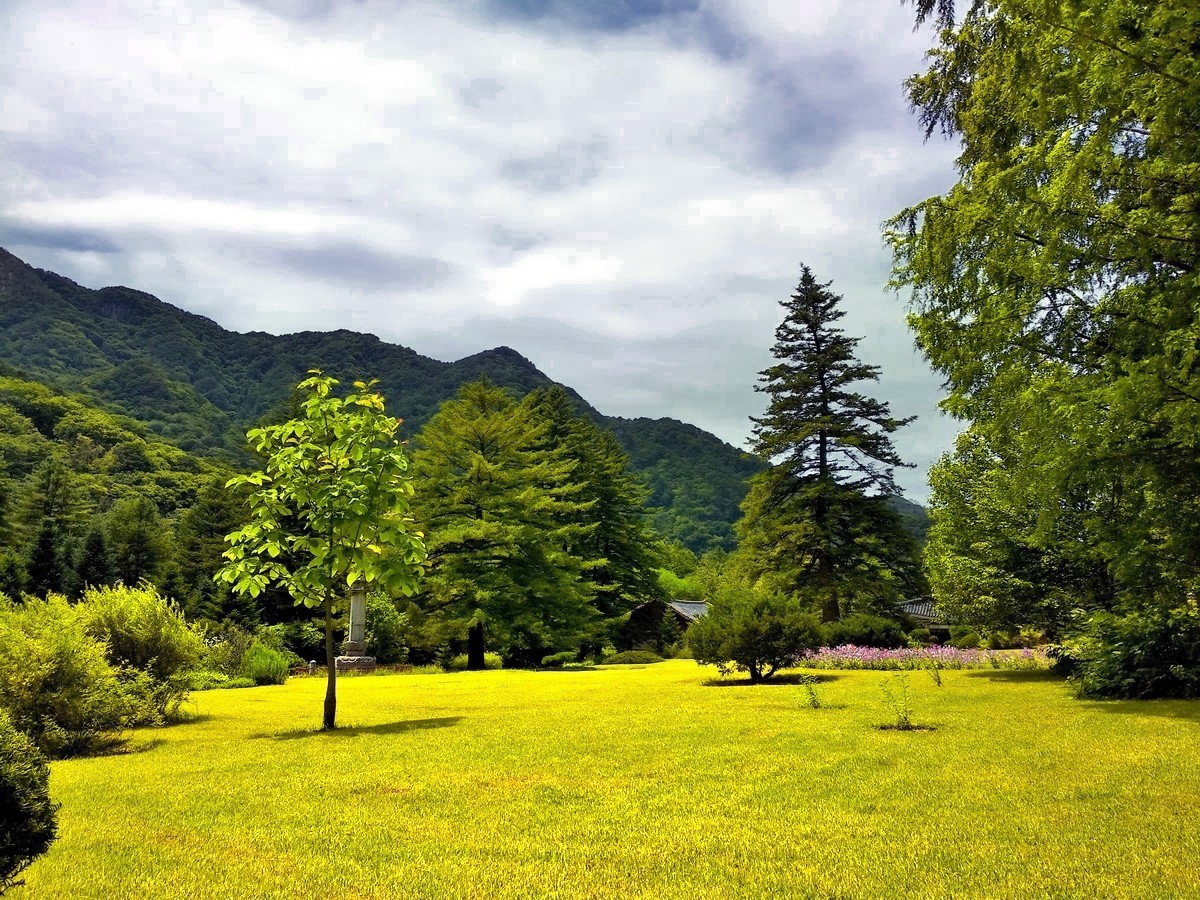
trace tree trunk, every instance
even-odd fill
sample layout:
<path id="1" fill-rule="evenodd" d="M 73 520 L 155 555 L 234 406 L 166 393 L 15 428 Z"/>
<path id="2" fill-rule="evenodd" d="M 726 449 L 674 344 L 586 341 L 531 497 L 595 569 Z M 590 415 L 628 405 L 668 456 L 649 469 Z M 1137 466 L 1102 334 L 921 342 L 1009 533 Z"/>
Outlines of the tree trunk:
<path id="1" fill-rule="evenodd" d="M 485 649 L 484 626 L 482 622 L 476 622 L 469 626 L 468 634 L 467 669 L 473 671 L 485 670 Z"/>
<path id="2" fill-rule="evenodd" d="M 331 598 L 327 596 L 325 602 L 325 641 L 327 672 L 327 686 L 324 704 L 323 717 L 323 730 L 332 730 L 336 728 L 335 722 L 337 701 L 336 694 L 336 661 L 333 636 L 333 622 Z"/>

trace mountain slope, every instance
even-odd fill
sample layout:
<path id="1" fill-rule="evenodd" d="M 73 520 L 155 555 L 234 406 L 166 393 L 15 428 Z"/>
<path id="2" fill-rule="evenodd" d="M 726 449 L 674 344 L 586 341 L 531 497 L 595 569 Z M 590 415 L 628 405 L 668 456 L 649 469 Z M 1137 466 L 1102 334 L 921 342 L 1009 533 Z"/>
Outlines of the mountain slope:
<path id="1" fill-rule="evenodd" d="M 35 269 L 0 248 L 0 358 L 37 379 L 94 398 L 108 408 L 141 421 L 160 436 L 188 450 L 246 464 L 244 429 L 286 404 L 292 388 L 310 368 L 321 368 L 341 379 L 377 378 L 391 408 L 404 417 L 409 434 L 416 431 L 463 383 L 483 377 L 520 395 L 554 382 L 516 351 L 502 346 L 447 364 L 370 335 L 342 330 L 281 335 L 228 332 L 210 319 L 181 310 L 151 295 L 122 286 L 91 290 L 57 274 Z M 571 390 L 581 410 L 613 430 L 631 457 L 631 466 L 647 478 L 656 507 L 655 524 L 664 535 L 677 538 L 695 551 L 733 546 L 732 526 L 749 477 L 761 464 L 702 429 L 669 419 L 624 419 L 603 417 Z"/>

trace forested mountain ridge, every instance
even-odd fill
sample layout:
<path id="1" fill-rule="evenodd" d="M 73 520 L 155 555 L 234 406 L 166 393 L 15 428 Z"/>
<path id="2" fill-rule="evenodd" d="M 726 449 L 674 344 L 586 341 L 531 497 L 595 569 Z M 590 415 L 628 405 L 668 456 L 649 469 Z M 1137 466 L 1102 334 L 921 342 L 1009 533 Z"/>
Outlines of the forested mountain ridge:
<path id="1" fill-rule="evenodd" d="M 280 335 L 230 332 L 206 317 L 189 313 L 148 294 L 126 287 L 86 288 L 62 276 L 34 268 L 0 248 L 0 358 L 32 378 L 90 397 L 109 409 L 145 423 L 154 433 L 192 452 L 219 457 L 239 465 L 250 462 L 244 448 L 244 430 L 287 403 L 292 388 L 310 368 L 319 367 L 341 379 L 377 378 L 393 412 L 404 417 L 406 432 L 415 433 L 462 384 L 483 377 L 520 395 L 555 383 L 516 351 L 503 346 L 451 362 L 437 361 L 371 335 L 344 330 Z M 603 416 L 567 387 L 581 411 L 613 431 L 630 457 L 631 467 L 649 482 L 656 529 L 697 551 L 734 545 L 732 523 L 737 519 L 747 480 L 763 464 L 703 430 L 672 419 L 626 419 Z"/>

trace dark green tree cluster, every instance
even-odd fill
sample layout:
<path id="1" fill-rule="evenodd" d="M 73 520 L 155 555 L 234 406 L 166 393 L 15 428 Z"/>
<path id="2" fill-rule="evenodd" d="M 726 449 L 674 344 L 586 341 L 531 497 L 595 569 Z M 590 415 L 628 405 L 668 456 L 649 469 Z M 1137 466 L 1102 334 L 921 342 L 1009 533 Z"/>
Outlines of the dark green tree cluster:
<path id="1" fill-rule="evenodd" d="M 425 628 L 450 649 L 465 647 L 469 669 L 483 669 L 485 648 L 498 649 L 512 663 L 536 664 L 549 653 L 574 650 L 584 653 L 610 642 L 621 617 L 636 603 L 657 595 L 653 541 L 644 522 L 642 485 L 626 471 L 626 458 L 614 440 L 591 422 L 577 415 L 569 397 L 559 389 L 538 390 L 519 402 L 502 389 L 483 381 L 466 385 L 453 400 L 447 401 L 419 434 L 414 459 L 418 487 L 413 507 L 427 534 L 430 568 L 418 601 Z"/>
<path id="2" fill-rule="evenodd" d="M 214 540 L 213 529 L 233 525 L 237 503 L 219 488 L 230 472 L 223 464 L 198 458 L 146 434 L 135 422 L 116 418 L 82 399 L 21 378 L 0 376 L 0 592 L 12 598 L 60 593 L 77 598 L 86 587 L 149 582 L 178 598 L 191 612 L 221 619 L 227 612 L 221 595 L 208 587 L 220 560 L 203 549 Z"/>
<path id="3" fill-rule="evenodd" d="M 912 323 L 920 346 L 950 388 L 945 407 L 968 422 L 967 434 L 936 470 L 930 568 L 939 602 L 966 618 L 1026 620 L 1061 629 L 1070 606 L 1098 609 L 1180 599 L 1200 578 L 1200 358 L 1197 265 L 1200 257 L 1200 73 L 1196 64 L 1200 9 L 1192 2 L 1001 0 L 969 4 L 956 21 L 950 4 L 919 3 L 919 16 L 938 16 L 943 27 L 928 70 L 908 81 L 909 96 L 929 133 L 941 131 L 962 141 L 957 186 L 898 214 L 890 224 L 896 283 L 913 291 Z"/>
<path id="4" fill-rule="evenodd" d="M 926 555 L 936 599 L 947 611 L 968 622 L 998 626 L 1032 623 L 1056 634 L 1084 629 L 1089 655 L 1116 635 L 1148 634 L 1200 584 L 1200 309 L 1196 294 L 1200 259 L 1200 6 L 1186 0 L 1107 2 L 1103 0 L 998 0 L 965 5 L 919 0 L 918 20 L 933 16 L 942 27 L 927 70 L 908 81 L 909 96 L 929 135 L 939 131 L 960 141 L 959 182 L 949 191 L 902 211 L 889 224 L 896 285 L 912 289 L 912 323 L 919 345 L 950 388 L 944 407 L 967 422 L 964 435 L 931 474 L 934 522 Z M 1106 609 L 1133 618 L 1112 625 Z"/>

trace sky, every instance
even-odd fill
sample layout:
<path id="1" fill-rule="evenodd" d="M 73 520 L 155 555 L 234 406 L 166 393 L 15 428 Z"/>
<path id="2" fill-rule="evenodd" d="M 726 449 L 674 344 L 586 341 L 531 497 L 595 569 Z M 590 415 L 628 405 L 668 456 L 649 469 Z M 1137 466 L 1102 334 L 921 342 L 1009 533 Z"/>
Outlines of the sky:
<path id="1" fill-rule="evenodd" d="M 913 10 L 894 0 L 171 0 L 4 0 L 0 18 L 0 247 L 89 287 L 132 286 L 239 332 L 354 329 L 446 361 L 508 345 L 608 415 L 680 418 L 742 448 L 767 398 L 754 390 L 803 262 L 844 298 L 846 333 L 860 338 L 859 358 L 881 368 L 879 384 L 863 386 L 901 417 L 919 417 L 893 437 L 900 454 L 915 466 L 896 474 L 907 497 L 925 500 L 927 468 L 952 442 L 959 425 L 936 410 L 942 386 L 917 352 L 905 323 L 905 299 L 886 289 L 890 263 L 880 224 L 895 212 L 953 185 L 955 146 L 924 136 L 903 95 L 903 79 L 921 70 L 933 33 L 913 30 Z"/>

